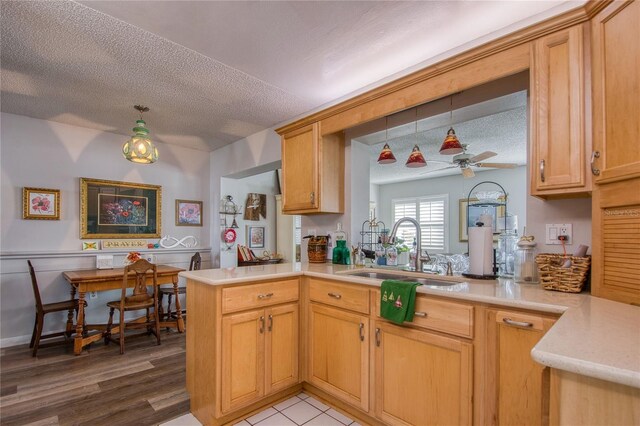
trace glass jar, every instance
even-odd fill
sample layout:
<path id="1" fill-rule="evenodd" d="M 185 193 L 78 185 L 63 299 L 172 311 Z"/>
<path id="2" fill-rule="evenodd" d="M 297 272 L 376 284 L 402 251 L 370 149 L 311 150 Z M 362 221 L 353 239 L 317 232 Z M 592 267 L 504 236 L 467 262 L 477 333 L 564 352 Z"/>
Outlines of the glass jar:
<path id="1" fill-rule="evenodd" d="M 515 253 L 515 268 L 514 278 L 517 283 L 538 283 L 538 278 L 537 265 L 535 261 L 536 252 L 535 248 L 536 244 L 531 237 L 525 238 L 524 236 L 517 244 L 517 249 Z"/>
<path id="2" fill-rule="evenodd" d="M 514 271 L 515 249 L 516 251 L 518 241 L 517 232 L 512 230 L 506 230 L 500 234 L 498 241 L 498 249 L 496 254 L 496 258 L 498 265 L 498 275 L 501 277 L 514 277 Z"/>

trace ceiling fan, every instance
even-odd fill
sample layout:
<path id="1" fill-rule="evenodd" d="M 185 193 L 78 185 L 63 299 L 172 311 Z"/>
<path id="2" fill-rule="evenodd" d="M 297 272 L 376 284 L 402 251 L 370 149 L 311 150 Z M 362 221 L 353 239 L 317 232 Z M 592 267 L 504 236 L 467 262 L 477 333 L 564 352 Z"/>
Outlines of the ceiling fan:
<path id="1" fill-rule="evenodd" d="M 433 161 L 431 162 L 438 162 L 447 164 L 451 164 L 447 167 L 432 170 L 422 173 L 423 174 L 434 172 L 457 167 L 461 169 L 464 178 L 470 178 L 476 175 L 475 174 L 471 166 L 475 167 L 498 168 L 514 168 L 518 165 L 514 163 L 491 163 L 483 162 L 483 160 L 496 156 L 497 153 L 490 151 L 485 151 L 476 155 L 467 153 L 468 144 L 462 144 L 463 152 L 453 157 L 451 162 Z"/>

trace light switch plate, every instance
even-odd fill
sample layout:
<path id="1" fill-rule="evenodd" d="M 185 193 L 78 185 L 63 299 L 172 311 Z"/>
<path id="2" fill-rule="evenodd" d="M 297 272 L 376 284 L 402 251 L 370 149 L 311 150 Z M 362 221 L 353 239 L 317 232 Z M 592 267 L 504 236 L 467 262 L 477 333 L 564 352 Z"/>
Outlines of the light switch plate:
<path id="1" fill-rule="evenodd" d="M 566 236 L 568 241 L 565 241 L 565 245 L 570 245 L 573 243 L 572 238 L 572 224 L 568 224 L 546 224 L 545 244 L 552 245 L 559 245 L 563 243 L 557 238 L 560 236 Z"/>

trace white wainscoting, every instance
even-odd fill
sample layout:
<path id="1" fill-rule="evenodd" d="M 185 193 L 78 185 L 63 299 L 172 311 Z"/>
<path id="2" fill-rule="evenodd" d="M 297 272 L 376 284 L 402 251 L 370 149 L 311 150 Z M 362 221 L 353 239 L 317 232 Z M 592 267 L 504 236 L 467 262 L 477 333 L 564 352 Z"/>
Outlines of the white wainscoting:
<path id="1" fill-rule="evenodd" d="M 109 254 L 114 256 L 114 266 L 121 266 L 128 251 L 102 250 L 96 251 L 45 252 L 0 252 L 0 347 L 5 347 L 28 343 L 31 337 L 35 316 L 35 302 L 28 269 L 27 260 L 31 260 L 35 270 L 43 303 L 47 303 L 67 300 L 70 296 L 71 287 L 61 274 L 65 271 L 96 268 L 96 254 Z M 211 268 L 211 248 L 192 248 L 190 249 L 172 249 L 140 250 L 142 254 L 151 253 L 156 256 L 156 263 L 188 269 L 191 256 L 198 251 L 202 257 L 202 269 Z M 108 310 L 106 302 L 120 298 L 120 290 L 97 292 L 97 298 L 92 299 L 87 295 L 86 323 L 106 323 L 108 319 Z M 44 334 L 63 330 L 66 322 L 66 312 L 48 314 L 45 318 Z M 182 306 L 186 306 L 186 300 L 181 299 Z M 185 285 L 184 279 L 180 279 L 180 285 Z"/>

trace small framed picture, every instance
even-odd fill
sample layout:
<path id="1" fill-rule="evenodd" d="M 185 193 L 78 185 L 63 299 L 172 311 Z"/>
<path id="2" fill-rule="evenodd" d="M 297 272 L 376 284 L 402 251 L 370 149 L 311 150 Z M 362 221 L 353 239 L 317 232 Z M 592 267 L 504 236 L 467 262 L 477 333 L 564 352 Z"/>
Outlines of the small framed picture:
<path id="1" fill-rule="evenodd" d="M 203 203 L 202 201 L 188 200 L 176 200 L 176 226 L 202 226 L 202 219 Z"/>
<path id="2" fill-rule="evenodd" d="M 257 226 L 247 226 L 247 244 L 249 248 L 265 248 L 265 227 Z"/>
<path id="3" fill-rule="evenodd" d="M 55 189 L 33 188 L 23 187 L 23 219 L 58 220 L 60 220 L 60 190 Z"/>

